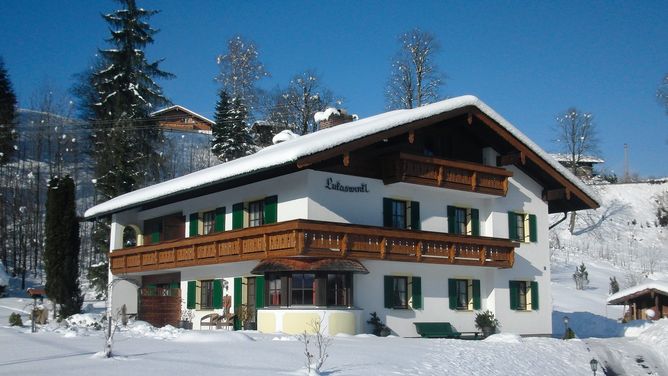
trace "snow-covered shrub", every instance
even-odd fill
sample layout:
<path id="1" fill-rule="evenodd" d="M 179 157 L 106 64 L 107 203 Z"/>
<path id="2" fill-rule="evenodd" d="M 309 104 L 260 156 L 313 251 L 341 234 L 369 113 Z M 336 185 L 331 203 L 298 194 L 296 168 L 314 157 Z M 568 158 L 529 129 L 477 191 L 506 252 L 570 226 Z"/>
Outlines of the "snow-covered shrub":
<path id="1" fill-rule="evenodd" d="M 661 227 L 668 227 L 668 192 L 664 192 L 656 197 L 657 211 L 656 215 L 658 222 Z"/>
<path id="2" fill-rule="evenodd" d="M 23 323 L 21 317 L 19 313 L 14 312 L 10 314 L 9 318 L 9 322 L 10 326 L 23 326 Z"/>
<path id="3" fill-rule="evenodd" d="M 586 271 L 586 267 L 583 262 L 581 265 L 575 269 L 575 273 L 573 274 L 573 278 L 575 282 L 576 286 L 576 289 L 580 290 L 584 290 L 587 286 L 589 283 L 588 276 L 588 272 Z"/>
<path id="4" fill-rule="evenodd" d="M 304 344 L 305 365 L 307 369 L 308 375 L 319 375 L 322 367 L 329 356 L 328 349 L 332 342 L 332 338 L 325 336 L 324 332 L 325 328 L 322 324 L 322 320 L 317 320 L 315 319 L 309 323 L 309 327 L 313 335 L 305 331 L 298 337 L 298 340 Z M 315 347 L 313 351 L 311 349 L 311 344 Z"/>

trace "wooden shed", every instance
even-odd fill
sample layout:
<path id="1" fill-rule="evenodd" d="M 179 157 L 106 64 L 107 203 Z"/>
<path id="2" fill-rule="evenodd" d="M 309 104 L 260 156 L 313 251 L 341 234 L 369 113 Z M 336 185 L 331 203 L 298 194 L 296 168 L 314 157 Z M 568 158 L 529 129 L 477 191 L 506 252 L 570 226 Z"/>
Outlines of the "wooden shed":
<path id="1" fill-rule="evenodd" d="M 653 318 L 655 320 L 668 317 L 668 283 L 655 281 L 651 281 L 618 292 L 609 297 L 607 301 L 607 305 L 622 305 L 630 307 L 625 310 L 625 319 L 630 320 L 640 320 L 649 319 L 647 312 L 651 308 L 655 314 Z"/>

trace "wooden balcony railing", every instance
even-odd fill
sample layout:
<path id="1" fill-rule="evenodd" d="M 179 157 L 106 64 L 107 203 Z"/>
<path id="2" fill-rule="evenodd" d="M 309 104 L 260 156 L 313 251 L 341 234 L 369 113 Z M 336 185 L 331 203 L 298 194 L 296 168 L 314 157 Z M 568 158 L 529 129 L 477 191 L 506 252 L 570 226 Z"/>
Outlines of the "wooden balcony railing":
<path id="1" fill-rule="evenodd" d="M 512 267 L 514 260 L 514 247 L 518 244 L 506 239 L 466 236 L 424 231 L 402 230 L 378 227 L 305 220 L 299 219 L 285 222 L 154 244 L 116 250 L 110 253 L 111 273 L 119 274 L 223 263 L 279 257 L 300 256 L 327 257 L 351 257 L 355 258 L 443 264 L 451 264 L 507 268 Z"/>
<path id="2" fill-rule="evenodd" d="M 467 162 L 448 160 L 402 153 L 388 157 L 383 167 L 383 179 L 386 184 L 402 182 L 440 187 L 505 196 L 508 189 L 508 178 L 514 174 L 506 169 Z"/>

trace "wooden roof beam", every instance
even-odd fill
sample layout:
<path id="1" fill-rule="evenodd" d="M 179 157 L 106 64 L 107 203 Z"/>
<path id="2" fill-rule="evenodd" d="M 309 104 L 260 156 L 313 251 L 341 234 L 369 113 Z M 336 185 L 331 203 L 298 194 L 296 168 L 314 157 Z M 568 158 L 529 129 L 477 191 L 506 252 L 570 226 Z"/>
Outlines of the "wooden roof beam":
<path id="1" fill-rule="evenodd" d="M 521 151 L 517 151 L 513 152 L 503 155 L 499 155 L 497 158 L 497 166 L 504 166 L 521 163 L 524 166 L 526 162 L 526 154 Z"/>

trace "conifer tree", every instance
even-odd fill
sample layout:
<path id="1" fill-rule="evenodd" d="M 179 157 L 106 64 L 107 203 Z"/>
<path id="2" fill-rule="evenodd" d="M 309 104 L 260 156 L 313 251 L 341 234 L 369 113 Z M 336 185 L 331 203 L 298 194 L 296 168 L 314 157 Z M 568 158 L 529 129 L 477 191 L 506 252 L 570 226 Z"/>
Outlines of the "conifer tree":
<path id="1" fill-rule="evenodd" d="M 160 69 L 160 61 L 148 62 L 143 49 L 154 42 L 153 36 L 157 33 L 146 21 L 159 11 L 140 9 L 134 0 L 118 0 L 124 8 L 102 16 L 110 26 L 111 37 L 106 40 L 112 47 L 99 50 L 99 60 L 96 64 L 95 70 L 83 76 L 86 81 L 76 91 L 80 98 L 83 112 L 91 117 L 92 131 L 92 153 L 95 165 L 96 189 L 102 201 L 133 190 L 158 180 L 160 173 L 160 157 L 156 149 L 163 141 L 162 133 L 155 122 L 148 120 L 150 112 L 155 108 L 169 103 L 160 86 L 155 82 L 154 78 L 170 78 L 174 76 Z"/>
<path id="2" fill-rule="evenodd" d="M 71 177 L 67 176 L 63 178 L 56 177 L 50 180 L 47 194 L 45 228 L 45 243 L 44 260 L 46 276 L 46 293 L 56 304 L 60 305 L 60 317 L 66 317 L 80 312 L 83 300 L 79 285 L 79 252 L 80 244 L 78 219 L 76 215 L 75 200 L 75 185 Z"/>
<path id="3" fill-rule="evenodd" d="M 242 101 L 237 98 L 231 98 L 225 90 L 220 90 L 215 112 L 214 119 L 215 123 L 212 130 L 213 136 L 211 149 L 213 153 L 222 161 L 227 162 L 248 155 L 252 150 L 253 141 L 248 131 L 246 120 L 248 111 Z"/>
<path id="4" fill-rule="evenodd" d="M 17 101 L 7 72 L 4 66 L 4 61 L 0 57 L 0 165 L 7 163 L 14 149 L 14 142 L 16 138 L 15 131 L 15 113 Z"/>

